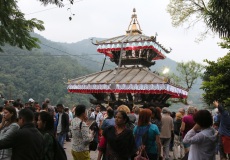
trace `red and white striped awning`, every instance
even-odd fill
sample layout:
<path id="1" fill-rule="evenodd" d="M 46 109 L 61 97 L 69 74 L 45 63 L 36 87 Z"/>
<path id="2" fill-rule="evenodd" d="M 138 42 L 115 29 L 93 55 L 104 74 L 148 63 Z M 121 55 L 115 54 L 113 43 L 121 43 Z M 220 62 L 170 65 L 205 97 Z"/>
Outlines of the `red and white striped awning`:
<path id="1" fill-rule="evenodd" d="M 188 92 L 187 91 L 177 87 L 164 83 L 166 84 L 113 84 L 69 84 L 67 88 L 69 92 L 76 93 L 82 93 L 86 94 L 93 93 L 131 93 L 150 94 L 167 94 L 171 95 L 171 98 L 186 98 L 188 94 Z"/>
<path id="2" fill-rule="evenodd" d="M 121 49 L 126 50 L 124 51 L 131 50 L 149 49 L 150 49 L 154 50 L 158 55 L 152 60 L 160 59 L 164 59 L 166 58 L 165 54 L 167 54 L 165 50 L 159 45 L 156 43 L 152 41 L 145 41 L 141 42 L 130 42 L 124 43 L 126 42 L 121 43 L 105 44 L 99 44 L 97 48 L 97 51 L 106 55 L 106 56 L 110 56 L 108 57 L 113 58 L 113 53 L 112 55 L 111 51 L 121 51 Z"/>

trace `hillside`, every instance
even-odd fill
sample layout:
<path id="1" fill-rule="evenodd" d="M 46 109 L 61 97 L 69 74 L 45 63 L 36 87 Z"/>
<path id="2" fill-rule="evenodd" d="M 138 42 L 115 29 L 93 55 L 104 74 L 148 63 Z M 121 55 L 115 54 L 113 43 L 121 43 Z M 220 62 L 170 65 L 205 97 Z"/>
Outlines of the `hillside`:
<path id="1" fill-rule="evenodd" d="M 32 98 L 39 102 L 43 101 L 47 96 L 55 103 L 62 102 L 71 105 L 75 103 L 83 103 L 89 105 L 88 100 L 89 96 L 77 94 L 72 94 L 68 93 L 64 81 L 91 73 L 100 71 L 104 60 L 104 55 L 96 51 L 96 46 L 92 44 L 91 40 L 87 39 L 74 43 L 64 43 L 52 42 L 37 34 L 34 35 L 39 38 L 41 42 L 41 49 L 35 49 L 31 51 L 23 50 L 9 46 L 5 46 L 3 54 L 0 51 L 0 92 L 9 99 L 21 98 L 24 102 L 31 98 Z M 164 67 L 166 66 L 170 68 L 170 72 L 176 72 L 176 68 L 177 62 L 167 58 L 166 59 L 157 61 L 155 65 L 151 67 L 151 70 L 161 72 Z M 201 91 L 199 88 L 202 81 L 199 79 L 192 90 L 189 95 L 189 101 L 192 101 L 194 104 L 201 105 Z M 110 62 L 111 61 L 107 58 L 104 68 L 104 70 L 116 67 L 116 65 Z M 94 38 L 94 41 L 98 40 L 102 40 L 102 38 Z M 172 108 L 180 106 L 179 104 L 175 104 Z"/>

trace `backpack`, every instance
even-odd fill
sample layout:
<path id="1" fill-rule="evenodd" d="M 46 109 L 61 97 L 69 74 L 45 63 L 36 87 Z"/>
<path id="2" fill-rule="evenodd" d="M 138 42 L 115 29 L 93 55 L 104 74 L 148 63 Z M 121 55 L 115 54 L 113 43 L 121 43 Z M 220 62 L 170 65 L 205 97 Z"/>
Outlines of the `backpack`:
<path id="1" fill-rule="evenodd" d="M 96 151 L 98 144 L 97 137 L 96 139 L 97 134 L 95 134 L 93 141 L 92 140 L 89 144 L 89 150 L 92 151 Z M 98 125 L 97 125 L 96 121 L 94 121 L 89 128 L 90 129 L 94 131 L 94 133 L 99 131 Z M 80 126 L 79 127 L 81 131 L 82 126 L 82 122 L 80 122 Z"/>
<path id="2" fill-rule="evenodd" d="M 133 131 L 133 129 L 134 129 L 136 125 L 130 121 L 126 124 L 126 126 L 127 128 Z"/>
<path id="3" fill-rule="evenodd" d="M 138 148 L 142 145 L 145 145 L 147 149 L 148 135 L 148 131 L 150 127 L 150 126 L 149 124 L 146 128 L 142 129 L 139 127 L 138 126 L 134 134 L 136 145 L 137 149 Z"/>
<path id="4" fill-rule="evenodd" d="M 53 139 L 54 154 L 54 160 L 67 160 L 67 158 L 66 153 L 64 149 L 53 135 L 51 135 Z"/>

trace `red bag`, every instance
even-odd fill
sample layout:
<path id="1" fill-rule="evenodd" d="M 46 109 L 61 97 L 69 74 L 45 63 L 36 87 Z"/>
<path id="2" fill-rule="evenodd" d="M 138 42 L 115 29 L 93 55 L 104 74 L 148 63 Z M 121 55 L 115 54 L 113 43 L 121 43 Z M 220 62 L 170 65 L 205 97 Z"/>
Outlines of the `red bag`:
<path id="1" fill-rule="evenodd" d="M 149 160 L 148 156 L 146 152 L 145 147 L 143 144 L 142 146 L 140 146 L 138 155 L 135 157 L 134 156 L 134 160 Z"/>

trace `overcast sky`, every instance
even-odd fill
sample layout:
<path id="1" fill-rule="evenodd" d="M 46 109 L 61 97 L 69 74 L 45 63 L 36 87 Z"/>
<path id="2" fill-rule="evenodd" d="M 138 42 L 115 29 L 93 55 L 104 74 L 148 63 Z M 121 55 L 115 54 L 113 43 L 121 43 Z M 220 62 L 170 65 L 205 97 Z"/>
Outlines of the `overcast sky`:
<path id="1" fill-rule="evenodd" d="M 202 30 L 204 25 L 200 24 L 193 28 L 186 30 L 184 26 L 176 28 L 172 27 L 170 16 L 166 11 L 167 4 L 169 3 L 169 0 L 93 0 L 87 0 L 75 1 L 74 5 L 66 5 L 62 8 L 58 8 L 54 5 L 49 5 L 45 7 L 39 2 L 35 0 L 20 0 L 18 4 L 20 9 L 26 16 L 26 18 L 36 18 L 43 21 L 46 29 L 42 32 L 36 31 L 34 32 L 38 33 L 48 39 L 57 42 L 65 42 L 69 43 L 76 42 L 92 37 L 105 38 L 110 38 L 122 35 L 124 35 L 130 22 L 133 8 L 135 7 L 139 23 L 144 35 L 151 36 L 158 34 L 157 38 L 160 43 L 167 48 L 173 48 L 172 52 L 166 56 L 178 62 L 193 60 L 202 63 L 203 59 L 207 59 L 216 61 L 219 57 L 226 55 L 227 51 L 220 48 L 217 44 L 220 40 L 217 35 L 216 37 L 210 36 L 201 42 L 194 42 Z M 75 14 L 71 21 L 69 21 L 69 17 L 71 14 Z M 67 0 L 64 4 L 68 4 Z"/>

